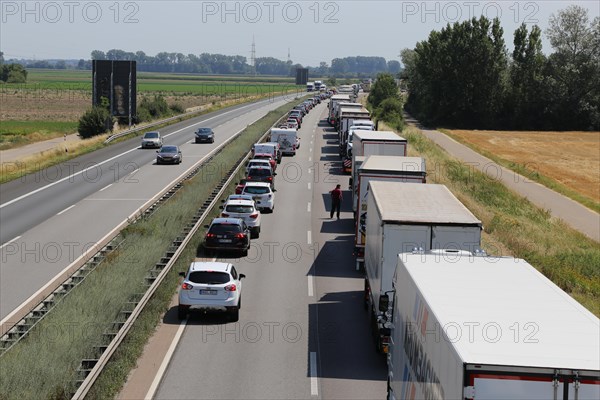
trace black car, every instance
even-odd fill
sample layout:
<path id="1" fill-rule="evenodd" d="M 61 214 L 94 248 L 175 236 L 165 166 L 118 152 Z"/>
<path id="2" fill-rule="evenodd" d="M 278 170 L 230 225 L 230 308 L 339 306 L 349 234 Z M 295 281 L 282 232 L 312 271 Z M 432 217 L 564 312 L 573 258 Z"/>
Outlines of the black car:
<path id="1" fill-rule="evenodd" d="M 246 176 L 246 181 L 259 182 L 265 182 L 270 183 L 271 188 L 274 189 L 274 177 L 276 174 L 272 172 L 271 168 L 256 166 L 257 167 L 252 167 L 248 169 Z"/>
<path id="2" fill-rule="evenodd" d="M 180 164 L 182 161 L 182 154 L 178 146 L 170 145 L 162 146 L 158 152 L 157 150 L 157 155 L 156 164 Z"/>
<path id="3" fill-rule="evenodd" d="M 210 128 L 205 127 L 203 128 L 198 128 L 195 133 L 195 143 L 207 142 L 208 143 L 214 143 L 214 131 Z"/>
<path id="4" fill-rule="evenodd" d="M 250 244 L 250 231 L 244 220 L 237 218 L 214 218 L 207 231 L 205 235 L 204 246 L 208 253 L 214 250 L 240 250 L 246 257 Z"/>

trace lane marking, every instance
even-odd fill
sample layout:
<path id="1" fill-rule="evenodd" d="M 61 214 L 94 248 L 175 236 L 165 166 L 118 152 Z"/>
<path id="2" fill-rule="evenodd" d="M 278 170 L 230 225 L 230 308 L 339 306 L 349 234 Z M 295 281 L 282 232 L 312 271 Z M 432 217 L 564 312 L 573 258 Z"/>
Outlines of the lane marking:
<path id="1" fill-rule="evenodd" d="M 308 190 L 311 190 L 311 182 L 308 182 Z"/>
<path id="2" fill-rule="evenodd" d="M 307 241 L 308 245 L 311 245 L 312 244 L 311 231 L 309 231 L 311 230 L 307 231 Z"/>
<path id="3" fill-rule="evenodd" d="M 308 275 L 308 295 L 309 297 L 313 297 L 314 296 L 313 283 L 313 277 L 312 275 Z"/>
<path id="4" fill-rule="evenodd" d="M 149 400 L 153 399 L 156 393 L 158 386 L 161 381 L 166 370 L 170 362 L 176 348 L 181 338 L 187 324 L 187 318 L 186 320 L 181 321 L 175 336 L 155 376 L 149 389 L 144 398 Z"/>
<path id="5" fill-rule="evenodd" d="M 129 153 L 139 150 L 140 146 L 136 144 L 136 147 L 114 156 L 101 162 L 95 164 L 76 173 L 74 173 L 56 181 L 27 193 L 7 202 L 0 205 L 0 209 L 15 203 L 65 181 L 71 179 L 88 171 L 110 162 Z M 261 102 L 250 104 L 246 106 L 220 114 L 199 122 L 187 126 L 164 136 L 166 138 L 173 135 L 198 125 L 203 124 L 213 119 L 218 118 L 237 111 L 241 109 L 257 105 L 263 103 L 262 100 Z"/>
<path id="6" fill-rule="evenodd" d="M 311 147 L 309 151 L 310 152 L 312 153 L 313 152 L 313 148 Z"/>
<path id="7" fill-rule="evenodd" d="M 310 213 L 311 211 L 311 202 L 308 202 L 307 208 L 307 212 Z"/>
<path id="8" fill-rule="evenodd" d="M 74 204 L 70 206 L 56 214 L 57 216 L 60 215 L 61 215 L 74 207 L 75 207 L 75 204 Z"/>
<path id="9" fill-rule="evenodd" d="M 137 173 L 140 169 L 138 168 L 134 170 L 129 174 L 129 178 L 130 177 Z"/>
<path id="10" fill-rule="evenodd" d="M 310 142 L 310 145 L 314 144 L 313 143 L 312 139 Z"/>
<path id="11" fill-rule="evenodd" d="M 107 189 L 115 183 L 110 183 L 112 184 L 109 184 L 103 188 L 98 191 L 101 192 Z"/>
<path id="12" fill-rule="evenodd" d="M 308 161 L 311 162 L 312 162 L 312 158 L 310 155 Z"/>
<path id="13" fill-rule="evenodd" d="M 310 365 L 311 395 L 314 396 L 318 396 L 318 386 L 317 369 L 316 352 L 310 352 Z"/>
<path id="14" fill-rule="evenodd" d="M 21 238 L 20 234 L 19 236 L 16 237 L 8 241 L 0 246 L 0 250 L 1 249 L 7 245 L 10 244 L 15 241 Z"/>

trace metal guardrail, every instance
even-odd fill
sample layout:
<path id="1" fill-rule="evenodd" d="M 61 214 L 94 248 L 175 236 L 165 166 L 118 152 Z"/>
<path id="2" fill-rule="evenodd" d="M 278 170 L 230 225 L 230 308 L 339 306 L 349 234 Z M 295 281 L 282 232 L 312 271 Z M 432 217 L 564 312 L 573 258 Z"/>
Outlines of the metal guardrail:
<path id="1" fill-rule="evenodd" d="M 192 223 L 186 225 L 184 229 L 185 236 L 181 239 L 177 238 L 173 243 L 177 242 L 177 248 L 174 252 L 170 251 L 171 255 L 166 263 L 164 263 L 165 257 L 161 258 L 161 266 L 159 274 L 152 278 L 152 283 L 148 289 L 131 312 L 125 322 L 121 323 L 121 327 L 118 332 L 114 334 L 113 338 L 97 360 L 83 360 L 81 365 L 88 364 L 87 376 L 80 384 L 72 399 L 83 399 L 89 391 L 116 350 L 127 334 L 137 318 L 141 313 L 149 300 L 158 288 L 181 254 L 194 235 L 202 225 L 206 216 L 210 213 L 217 202 L 244 164 L 244 161 L 250 157 L 251 153 L 250 150 L 246 155 L 240 158 L 236 166 L 230 172 L 229 176 L 225 181 L 217 185 L 218 190 L 213 191 L 211 201 L 200 208 L 201 215 L 192 217 Z M 239 137 L 243 131 L 243 129 L 223 143 L 219 148 L 214 150 L 207 158 L 211 158 L 228 144 Z M 265 140 L 270 131 L 270 129 L 262 135 L 259 141 Z M 285 116 L 278 120 L 274 126 L 278 125 Z"/>

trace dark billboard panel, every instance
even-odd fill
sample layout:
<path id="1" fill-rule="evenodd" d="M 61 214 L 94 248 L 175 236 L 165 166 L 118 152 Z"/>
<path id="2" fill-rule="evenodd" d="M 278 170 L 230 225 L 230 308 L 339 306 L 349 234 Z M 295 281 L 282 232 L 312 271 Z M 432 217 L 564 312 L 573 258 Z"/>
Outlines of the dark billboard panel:
<path id="1" fill-rule="evenodd" d="M 296 85 L 305 85 L 308 81 L 308 68 L 297 68 L 296 71 Z"/>
<path id="2" fill-rule="evenodd" d="M 111 114 L 117 117 L 134 117 L 136 114 L 136 61 L 93 60 L 93 92 L 92 99 L 93 105 L 100 105 L 104 96 L 108 101 Z"/>

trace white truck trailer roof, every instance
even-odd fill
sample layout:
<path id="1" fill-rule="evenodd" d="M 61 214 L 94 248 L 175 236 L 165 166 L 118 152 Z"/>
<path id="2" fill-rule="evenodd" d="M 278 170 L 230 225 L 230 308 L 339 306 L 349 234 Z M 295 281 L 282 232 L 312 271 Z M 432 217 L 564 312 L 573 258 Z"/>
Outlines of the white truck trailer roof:
<path id="1" fill-rule="evenodd" d="M 446 186 L 437 184 L 427 184 L 403 182 L 385 182 L 371 181 L 369 189 L 376 201 L 377 207 L 383 222 L 401 224 L 405 223 L 420 224 L 428 224 L 434 222 L 438 224 L 482 225 L 480 221 L 452 194 Z M 363 169 L 369 159 L 362 164 Z"/>
<path id="2" fill-rule="evenodd" d="M 463 363 L 474 364 L 552 368 L 595 371 L 600 370 L 600 320 L 590 312 L 524 260 L 510 257 L 483 257 L 460 255 L 454 257 L 440 256 L 441 251 L 424 253 L 404 253 L 399 255 L 399 260 L 423 296 L 423 305 L 430 317 L 449 332 L 446 340 L 451 340 Z M 459 326 L 462 336 L 458 339 Z"/>
<path id="3" fill-rule="evenodd" d="M 405 138 L 401 137 L 394 132 L 390 131 L 377 131 L 361 130 L 359 129 L 354 131 L 354 136 L 353 141 L 357 141 L 357 140 L 365 142 L 368 141 L 401 141 L 406 142 Z"/>
<path id="4" fill-rule="evenodd" d="M 413 172 L 419 175 L 426 172 L 425 159 L 421 157 L 405 157 L 378 155 L 372 155 L 367 157 L 359 168 L 359 173 L 362 171 L 369 171 L 376 172 L 380 171 L 405 173 L 409 172 Z"/>

